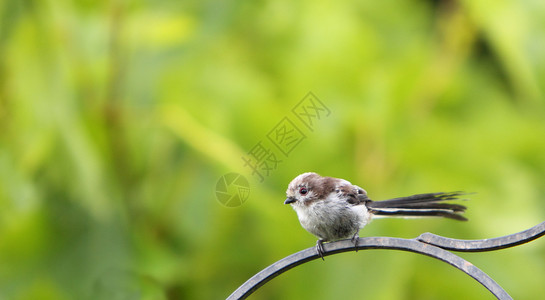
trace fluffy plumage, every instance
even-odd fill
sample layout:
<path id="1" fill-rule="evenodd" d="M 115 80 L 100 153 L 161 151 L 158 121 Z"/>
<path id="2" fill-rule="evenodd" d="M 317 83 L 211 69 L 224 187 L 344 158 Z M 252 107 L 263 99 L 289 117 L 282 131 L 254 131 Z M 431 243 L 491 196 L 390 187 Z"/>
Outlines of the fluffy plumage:
<path id="1" fill-rule="evenodd" d="M 323 257 L 323 242 L 351 238 L 357 246 L 359 230 L 369 223 L 373 217 L 442 217 L 463 221 L 468 220 L 462 214 L 467 207 L 458 204 L 444 203 L 447 201 L 459 199 L 463 192 L 438 193 L 426 193 L 380 201 L 374 201 L 369 198 L 365 190 L 343 179 L 328 177 L 323 177 L 315 173 L 310 172 L 301 174 L 291 181 L 286 192 L 287 198 L 284 204 L 290 204 L 296 212 L 302 227 L 319 238 L 316 247 L 319 255 Z"/>

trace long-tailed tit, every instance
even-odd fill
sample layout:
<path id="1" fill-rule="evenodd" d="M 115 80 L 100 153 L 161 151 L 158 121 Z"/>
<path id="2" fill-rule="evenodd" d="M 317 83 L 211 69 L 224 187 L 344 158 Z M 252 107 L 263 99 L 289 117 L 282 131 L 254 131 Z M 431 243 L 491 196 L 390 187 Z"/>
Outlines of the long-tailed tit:
<path id="1" fill-rule="evenodd" d="M 359 237 L 358 232 L 375 217 L 443 217 L 457 220 L 466 221 L 467 219 L 461 215 L 467 207 L 458 204 L 442 203 L 445 201 L 458 199 L 462 192 L 439 193 L 429 193 L 378 201 L 369 199 L 365 190 L 343 179 L 328 177 L 323 177 L 315 173 L 310 172 L 301 174 L 291 181 L 286 192 L 287 198 L 284 203 L 292 206 L 296 212 L 303 228 L 317 237 L 316 249 L 322 260 L 324 255 L 323 243 L 337 240 L 351 238 L 356 248 Z"/>

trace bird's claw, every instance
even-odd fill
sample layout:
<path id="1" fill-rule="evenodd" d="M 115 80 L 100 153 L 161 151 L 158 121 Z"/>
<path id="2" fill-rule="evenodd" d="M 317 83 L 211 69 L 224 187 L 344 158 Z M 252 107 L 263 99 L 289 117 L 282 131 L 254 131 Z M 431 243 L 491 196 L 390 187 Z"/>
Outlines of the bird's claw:
<path id="1" fill-rule="evenodd" d="M 351 239 L 351 240 L 354 245 L 356 253 L 358 251 L 359 241 L 359 236 L 357 232 Z"/>
<path id="2" fill-rule="evenodd" d="M 325 260 L 324 257 L 325 249 L 324 251 L 323 242 L 325 242 L 321 239 L 319 239 L 318 241 L 317 239 L 316 248 L 317 254 L 323 259 L 321 260 Z"/>

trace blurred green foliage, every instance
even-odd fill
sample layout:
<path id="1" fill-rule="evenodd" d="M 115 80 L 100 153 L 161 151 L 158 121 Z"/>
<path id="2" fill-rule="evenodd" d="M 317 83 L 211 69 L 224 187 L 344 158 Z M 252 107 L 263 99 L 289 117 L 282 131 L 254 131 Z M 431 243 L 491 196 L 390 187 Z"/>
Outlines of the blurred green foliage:
<path id="1" fill-rule="evenodd" d="M 488 238 L 517 232 L 545 220 L 545 2 L 537 0 L 387 1 L 131 1 L 3 0 L 0 5 L 0 299 L 222 299 L 256 272 L 291 253 L 313 246 L 316 239 L 300 227 L 294 211 L 283 204 L 285 187 L 292 178 L 306 170 L 347 179 L 365 188 L 375 200 L 423 192 L 462 190 L 476 192 L 467 203 L 469 223 L 440 220 L 377 220 L 360 232 L 361 236 L 381 235 L 412 238 L 425 231 L 455 238 Z M 298 267 L 276 278 L 254 294 L 252 299 L 492 299 L 485 289 L 454 268 L 426 257 L 390 251 L 362 251 L 333 256 Z M 332 111 L 311 130 L 305 129 L 306 138 L 261 182 L 240 159 L 284 117 L 310 90 Z M 535 299 L 545 294 L 545 241 L 539 240 L 530 244 L 492 253 L 462 255 L 492 276 L 516 299 Z M 251 181 L 250 197 L 241 207 L 226 208 L 215 199 L 216 181 L 227 172 L 239 172 Z"/>

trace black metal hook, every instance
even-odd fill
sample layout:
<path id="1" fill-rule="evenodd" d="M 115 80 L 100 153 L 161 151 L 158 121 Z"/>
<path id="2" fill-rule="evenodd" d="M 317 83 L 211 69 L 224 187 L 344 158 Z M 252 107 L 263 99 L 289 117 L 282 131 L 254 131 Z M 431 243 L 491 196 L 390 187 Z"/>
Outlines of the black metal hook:
<path id="1" fill-rule="evenodd" d="M 476 252 L 492 251 L 512 247 L 529 242 L 545 235 L 545 222 L 524 231 L 497 238 L 477 240 L 464 240 L 452 239 L 428 233 L 424 233 L 415 239 L 408 239 L 385 237 L 368 237 L 360 238 L 357 248 L 350 240 L 343 240 L 324 244 L 325 256 L 351 251 L 373 249 L 386 249 L 406 251 L 426 255 L 443 261 L 457 268 L 467 274 L 480 283 L 499 299 L 513 299 L 503 288 L 484 272 L 469 262 L 448 251 Z M 320 257 L 313 247 L 298 252 L 276 262 L 253 276 L 230 295 L 227 299 L 244 299 L 273 278 L 292 268 Z"/>

